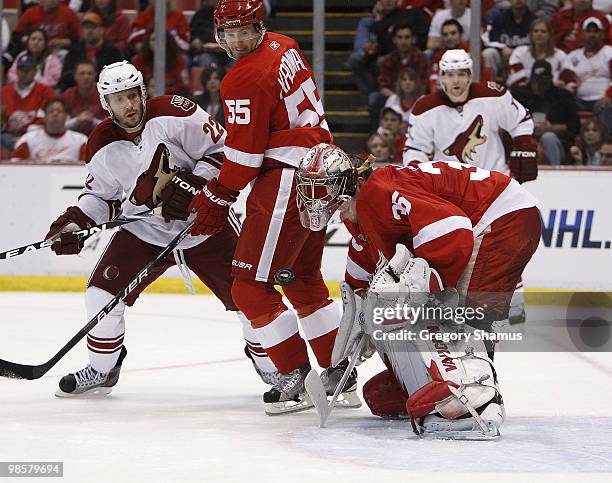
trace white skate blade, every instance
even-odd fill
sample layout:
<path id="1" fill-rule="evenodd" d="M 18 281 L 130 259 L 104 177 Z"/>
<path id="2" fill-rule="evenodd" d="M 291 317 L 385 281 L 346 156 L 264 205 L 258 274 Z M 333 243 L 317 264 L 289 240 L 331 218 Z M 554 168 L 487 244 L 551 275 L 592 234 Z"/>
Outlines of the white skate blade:
<path id="1" fill-rule="evenodd" d="M 59 389 L 55 392 L 55 396 L 61 398 L 84 398 L 82 399 L 91 398 L 98 398 L 103 397 L 109 395 L 112 391 L 112 387 L 97 387 L 81 393 L 67 393 Z"/>
<path id="2" fill-rule="evenodd" d="M 323 428 L 330 412 L 330 408 L 329 407 L 325 389 L 318 373 L 312 368 L 304 380 L 305 388 L 309 396 L 313 403 L 319 417 L 319 426 Z"/>
<path id="3" fill-rule="evenodd" d="M 422 437 L 428 439 L 460 440 L 475 441 L 486 441 L 498 439 L 501 435 L 498 427 L 492 421 L 483 421 L 487 431 L 481 429 L 477 422 L 473 421 L 471 426 L 468 421 L 465 421 L 459 425 L 452 422 L 435 422 L 427 424 L 423 427 Z"/>
<path id="4" fill-rule="evenodd" d="M 359 408 L 363 405 L 355 389 L 352 391 L 342 392 L 337 399 L 334 404 L 334 408 L 347 409 Z"/>
<path id="5" fill-rule="evenodd" d="M 265 409 L 265 413 L 270 416 L 276 416 L 298 412 L 312 408 L 313 404 L 310 398 L 307 394 L 302 394 L 299 401 L 293 401 L 293 400 L 274 403 L 264 403 Z"/>

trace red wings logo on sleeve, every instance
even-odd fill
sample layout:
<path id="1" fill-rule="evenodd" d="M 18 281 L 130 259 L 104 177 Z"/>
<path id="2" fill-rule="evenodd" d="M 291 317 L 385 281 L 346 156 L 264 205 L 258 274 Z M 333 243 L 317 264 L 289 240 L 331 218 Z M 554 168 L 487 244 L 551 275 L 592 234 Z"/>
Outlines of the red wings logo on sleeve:
<path id="1" fill-rule="evenodd" d="M 472 122 L 467 129 L 458 135 L 450 146 L 443 150 L 443 153 L 448 156 L 455 156 L 460 162 L 467 163 L 474 163 L 473 157 L 476 153 L 476 148 L 480 145 L 484 144 L 487 140 L 487 136 L 482 133 L 484 122 L 482 115 L 479 114 Z"/>

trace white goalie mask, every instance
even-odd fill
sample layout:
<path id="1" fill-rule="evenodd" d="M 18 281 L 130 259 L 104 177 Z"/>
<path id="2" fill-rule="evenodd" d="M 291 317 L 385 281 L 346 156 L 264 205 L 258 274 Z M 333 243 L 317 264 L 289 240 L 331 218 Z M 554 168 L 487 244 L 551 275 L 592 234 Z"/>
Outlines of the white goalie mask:
<path id="1" fill-rule="evenodd" d="M 342 204 L 350 200 L 355 193 L 357 185 L 357 171 L 348 155 L 340 148 L 331 144 L 322 143 L 311 148 L 301 161 L 296 174 L 297 204 L 301 223 L 304 227 L 314 231 L 321 231 L 326 227 L 334 214 Z"/>

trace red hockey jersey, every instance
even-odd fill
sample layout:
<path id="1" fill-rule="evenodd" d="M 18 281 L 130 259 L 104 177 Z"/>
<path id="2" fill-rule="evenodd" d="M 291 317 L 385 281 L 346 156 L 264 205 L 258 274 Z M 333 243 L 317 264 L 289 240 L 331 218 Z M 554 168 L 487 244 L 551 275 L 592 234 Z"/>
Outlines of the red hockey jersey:
<path id="1" fill-rule="evenodd" d="M 312 71 L 295 40 L 277 33 L 266 33 L 259 47 L 251 53 L 239 60 L 223 79 L 221 86 L 221 97 L 224 101 L 227 135 L 224 152 L 226 158 L 219 179 L 222 184 L 239 192 L 248 182 L 257 177 L 265 158 L 296 167 L 309 148 L 321 142 L 331 142 L 332 138 L 326 122 L 323 107 L 315 83 Z"/>
<path id="2" fill-rule="evenodd" d="M 396 243 L 404 243 L 414 255 L 426 259 L 439 273 L 446 287 L 454 287 L 469 262 L 475 239 L 494 221 L 507 213 L 537 205 L 537 200 L 514 180 L 505 175 L 458 162 L 435 161 L 402 167 L 389 166 L 375 170 L 358 194 L 357 203 L 357 215 L 360 229 L 371 247 L 388 260 L 394 255 Z"/>

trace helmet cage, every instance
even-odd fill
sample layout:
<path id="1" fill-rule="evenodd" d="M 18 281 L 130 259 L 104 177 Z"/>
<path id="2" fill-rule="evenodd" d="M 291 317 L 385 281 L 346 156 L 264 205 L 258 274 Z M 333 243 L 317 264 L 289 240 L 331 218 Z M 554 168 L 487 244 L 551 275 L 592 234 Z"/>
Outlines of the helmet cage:
<path id="1" fill-rule="evenodd" d="M 297 203 L 301 224 L 314 231 L 319 231 L 324 229 L 341 206 L 352 198 L 356 190 L 357 181 L 356 170 L 352 169 L 329 175 L 323 178 L 314 178 L 299 172 L 296 173 L 296 181 Z"/>

